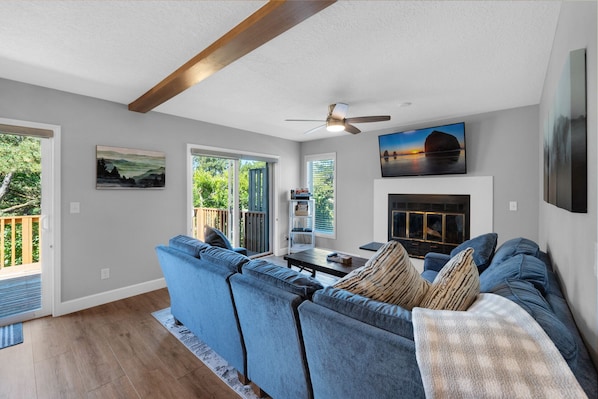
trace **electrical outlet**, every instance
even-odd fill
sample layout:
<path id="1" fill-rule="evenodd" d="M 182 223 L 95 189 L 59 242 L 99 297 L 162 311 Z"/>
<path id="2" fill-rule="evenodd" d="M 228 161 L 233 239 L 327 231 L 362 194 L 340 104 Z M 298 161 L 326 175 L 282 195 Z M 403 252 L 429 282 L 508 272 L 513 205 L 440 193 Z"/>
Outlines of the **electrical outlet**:
<path id="1" fill-rule="evenodd" d="M 110 269 L 108 268 L 103 268 L 105 269 L 101 269 L 101 279 L 108 279 L 110 276 Z"/>
<path id="2" fill-rule="evenodd" d="M 512 211 L 517 211 L 518 207 L 517 201 L 510 201 L 509 204 L 509 210 Z"/>

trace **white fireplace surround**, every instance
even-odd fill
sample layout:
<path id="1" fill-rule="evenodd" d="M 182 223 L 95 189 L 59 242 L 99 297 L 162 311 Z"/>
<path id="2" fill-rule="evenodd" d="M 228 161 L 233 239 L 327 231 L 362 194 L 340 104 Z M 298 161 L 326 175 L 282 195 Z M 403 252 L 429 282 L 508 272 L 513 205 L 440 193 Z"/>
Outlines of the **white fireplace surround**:
<path id="1" fill-rule="evenodd" d="M 461 194 L 470 195 L 470 238 L 493 231 L 493 176 L 469 176 L 467 177 L 445 177 L 423 178 L 390 178 L 374 180 L 374 207 L 373 224 L 374 241 L 381 242 L 388 242 L 388 194 Z"/>

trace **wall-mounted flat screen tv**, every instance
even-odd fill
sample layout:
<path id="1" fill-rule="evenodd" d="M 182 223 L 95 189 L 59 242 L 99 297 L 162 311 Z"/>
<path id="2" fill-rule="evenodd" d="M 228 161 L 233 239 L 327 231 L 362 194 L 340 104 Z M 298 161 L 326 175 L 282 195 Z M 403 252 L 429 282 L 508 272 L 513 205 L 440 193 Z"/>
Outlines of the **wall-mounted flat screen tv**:
<path id="1" fill-rule="evenodd" d="M 379 136 L 379 152 L 382 177 L 414 176 L 452 174 L 463 174 L 467 172 L 466 163 L 465 129 L 464 122 L 389 134 Z"/>

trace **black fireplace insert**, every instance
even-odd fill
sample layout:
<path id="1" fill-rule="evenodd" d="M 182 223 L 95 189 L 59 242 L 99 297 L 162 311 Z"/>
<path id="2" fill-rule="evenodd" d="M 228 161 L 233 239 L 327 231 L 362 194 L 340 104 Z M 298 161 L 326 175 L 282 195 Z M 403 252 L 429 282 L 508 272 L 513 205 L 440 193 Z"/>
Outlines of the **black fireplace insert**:
<path id="1" fill-rule="evenodd" d="M 422 258 L 429 252 L 436 252 L 448 254 L 461 243 L 469 239 L 470 211 L 470 195 L 436 194 L 388 194 L 388 240 L 399 240 L 411 257 Z"/>

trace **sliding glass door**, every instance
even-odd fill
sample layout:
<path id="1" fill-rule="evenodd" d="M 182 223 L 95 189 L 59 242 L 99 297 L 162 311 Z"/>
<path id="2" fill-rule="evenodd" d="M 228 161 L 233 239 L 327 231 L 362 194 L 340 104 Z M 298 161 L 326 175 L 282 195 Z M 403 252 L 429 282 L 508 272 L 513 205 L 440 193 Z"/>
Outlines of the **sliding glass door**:
<path id="1" fill-rule="evenodd" d="M 52 306 L 53 286 L 52 282 L 55 237 L 54 230 L 56 216 L 54 209 L 56 191 L 59 187 L 55 177 L 55 148 L 58 132 L 58 127 L 0 119 L 0 326 L 51 314 Z"/>
<path id="2" fill-rule="evenodd" d="M 256 159 L 240 154 L 229 154 L 198 149 L 192 151 L 191 158 L 192 178 L 191 185 L 193 208 L 192 217 L 193 235 L 203 241 L 203 229 L 205 225 L 216 228 L 224 233 L 234 247 L 246 247 L 249 256 L 261 255 L 271 253 L 270 226 L 270 171 L 273 163 L 266 160 Z"/>

